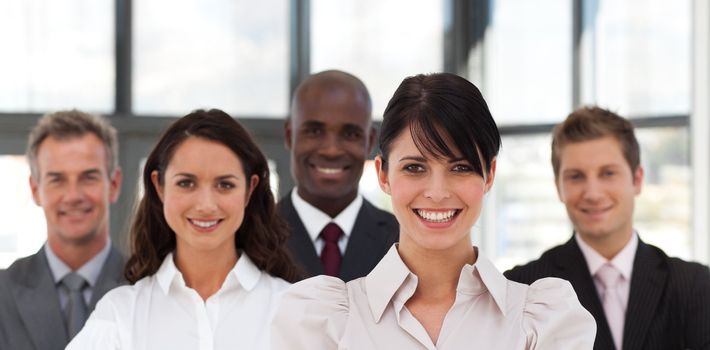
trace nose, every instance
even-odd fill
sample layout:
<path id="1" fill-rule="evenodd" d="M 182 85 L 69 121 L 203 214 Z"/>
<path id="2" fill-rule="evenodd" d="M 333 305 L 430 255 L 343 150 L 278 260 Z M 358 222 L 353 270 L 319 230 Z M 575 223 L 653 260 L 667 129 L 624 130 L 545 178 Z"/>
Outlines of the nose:
<path id="1" fill-rule="evenodd" d="M 330 132 L 326 131 L 326 134 L 322 141 L 322 143 L 318 149 L 320 155 L 333 158 L 339 156 L 343 153 L 343 149 L 341 143 L 341 139 L 340 135 L 336 132 Z"/>
<path id="2" fill-rule="evenodd" d="M 63 197 L 63 201 L 69 204 L 76 204 L 82 202 L 84 199 L 84 192 L 81 185 L 76 182 L 69 182 L 66 187 L 66 191 Z"/>
<path id="3" fill-rule="evenodd" d="M 585 183 L 583 195 L 583 199 L 587 201 L 594 202 L 600 201 L 603 197 L 603 189 L 601 183 L 595 179 L 591 179 Z"/>
<path id="4" fill-rule="evenodd" d="M 195 210 L 200 214 L 212 214 L 216 211 L 217 205 L 215 194 L 212 188 L 204 187 L 198 191 L 195 206 Z"/>
<path id="5" fill-rule="evenodd" d="M 426 184 L 426 188 L 423 194 L 425 198 L 429 199 L 435 202 L 439 202 L 451 197 L 451 193 L 449 189 L 448 182 L 446 176 L 439 174 L 434 173 L 430 177 L 430 181 Z"/>

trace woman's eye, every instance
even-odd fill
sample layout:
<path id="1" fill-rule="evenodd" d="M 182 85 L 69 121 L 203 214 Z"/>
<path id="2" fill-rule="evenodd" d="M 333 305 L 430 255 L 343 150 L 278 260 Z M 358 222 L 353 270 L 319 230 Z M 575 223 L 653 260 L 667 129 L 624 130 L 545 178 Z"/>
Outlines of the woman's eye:
<path id="1" fill-rule="evenodd" d="M 234 188 L 235 186 L 233 183 L 229 182 L 219 182 L 217 186 L 218 186 L 219 189 L 222 189 L 226 190 Z"/>
<path id="2" fill-rule="evenodd" d="M 403 170 L 407 172 L 414 173 L 420 173 L 425 171 L 424 167 L 422 165 L 418 164 L 408 164 L 403 167 Z"/>
<path id="3" fill-rule="evenodd" d="M 194 182 L 191 180 L 181 180 L 177 182 L 177 186 L 183 188 L 190 188 L 194 186 Z"/>
<path id="4" fill-rule="evenodd" d="M 455 172 L 469 172 L 473 171 L 473 168 L 470 166 L 466 164 L 457 164 L 451 169 Z"/>

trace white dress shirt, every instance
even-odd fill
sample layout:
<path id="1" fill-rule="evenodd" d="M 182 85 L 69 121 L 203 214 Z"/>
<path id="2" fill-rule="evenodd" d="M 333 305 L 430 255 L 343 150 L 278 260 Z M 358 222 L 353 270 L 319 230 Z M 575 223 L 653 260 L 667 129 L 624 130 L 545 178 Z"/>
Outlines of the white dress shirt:
<path id="1" fill-rule="evenodd" d="M 344 256 L 348 241 L 363 202 L 363 197 L 359 193 L 353 201 L 334 218 L 331 217 L 306 201 L 298 195 L 297 188 L 293 188 L 291 197 L 293 205 L 309 235 L 315 247 L 317 254 L 320 255 L 324 245 L 324 240 L 319 236 L 324 227 L 328 224 L 332 222 L 338 225 L 344 233 L 339 240 L 338 244 L 341 254 Z"/>
<path id="2" fill-rule="evenodd" d="M 141 279 L 132 286 L 122 286 L 107 293 L 99 302 L 82 330 L 67 346 L 67 350 L 82 349 L 133 349 L 137 350 L 172 349 L 210 350 L 215 349 L 269 349 L 269 333 L 271 318 L 279 297 L 289 284 L 281 279 L 273 277 L 258 269 L 246 254 L 242 253 L 234 267 L 227 276 L 220 290 L 204 302 L 196 291 L 186 286 L 182 275 L 173 262 L 173 254 L 168 254 L 156 274 Z"/>
<path id="3" fill-rule="evenodd" d="M 599 280 L 594 277 L 604 264 L 608 263 L 617 269 L 621 273 L 622 278 L 616 289 L 619 294 L 618 296 L 625 310 L 628 304 L 631 277 L 633 268 L 633 263 L 638 245 L 638 238 L 635 231 L 630 240 L 614 258 L 609 261 L 581 239 L 577 233 L 575 233 L 575 239 L 580 248 L 589 268 L 593 280 L 600 299 L 603 297 L 604 287 Z"/>
<path id="4" fill-rule="evenodd" d="M 558 278 L 543 278 L 529 286 L 507 280 L 485 256 L 479 255 L 474 265 L 465 265 L 460 273 L 454 304 L 445 317 L 435 345 L 422 325 L 407 309 L 406 303 L 416 290 L 418 279 L 402 261 L 395 244 L 370 274 L 347 283 L 331 276 L 317 276 L 295 284 L 284 294 L 273 321 L 272 332 L 272 349 L 281 350 L 371 349 L 428 349 L 453 350 L 473 348 L 480 349 L 563 349 L 567 350 L 592 349 L 596 332 L 596 324 L 592 315 L 581 306 L 570 283 Z"/>

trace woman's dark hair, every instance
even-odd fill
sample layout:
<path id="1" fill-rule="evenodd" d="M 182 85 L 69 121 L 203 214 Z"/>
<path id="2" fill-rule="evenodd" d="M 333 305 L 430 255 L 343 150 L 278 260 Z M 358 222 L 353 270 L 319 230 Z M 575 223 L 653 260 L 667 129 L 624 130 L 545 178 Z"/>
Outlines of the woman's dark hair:
<path id="1" fill-rule="evenodd" d="M 501 139 L 497 126 L 481 93 L 473 84 L 461 77 L 448 73 L 436 73 L 427 75 L 417 75 L 404 79 L 389 102 L 384 113 L 379 140 L 380 153 L 383 163 L 383 169 L 387 170 L 387 162 L 392 142 L 406 129 L 410 130 L 415 145 L 423 155 L 441 159 L 450 159 L 461 157 L 470 163 L 474 170 L 484 178 L 501 146 Z M 455 155 L 456 150 L 461 153 Z M 447 142 L 451 143 L 453 150 Z"/>
<path id="2" fill-rule="evenodd" d="M 244 251 L 258 268 L 274 276 L 293 282 L 301 275 L 286 248 L 288 230 L 285 223 L 275 210 L 275 201 L 269 185 L 269 172 L 267 160 L 247 131 L 235 120 L 221 110 L 213 109 L 208 111 L 196 110 L 173 123 L 164 133 L 148 157 L 143 172 L 143 183 L 145 194 L 138 205 L 130 230 L 132 254 L 125 267 L 124 275 L 129 282 L 133 283 L 146 276 L 154 274 L 159 268 L 165 257 L 176 248 L 175 234 L 166 221 L 163 212 L 163 205 L 151 180 L 151 173 L 157 169 L 159 182 L 163 185 L 165 171 L 178 146 L 188 138 L 193 137 L 214 141 L 224 145 L 237 155 L 243 166 L 247 186 L 252 175 L 256 174 L 259 178 L 258 184 L 253 190 L 249 201 L 245 209 L 244 220 L 235 235 L 235 248 Z"/>

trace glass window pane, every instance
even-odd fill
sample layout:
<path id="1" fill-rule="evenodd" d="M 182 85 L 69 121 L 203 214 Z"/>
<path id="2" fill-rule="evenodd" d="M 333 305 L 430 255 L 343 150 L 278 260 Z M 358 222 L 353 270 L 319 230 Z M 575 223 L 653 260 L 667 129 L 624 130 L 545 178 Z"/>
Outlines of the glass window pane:
<path id="1" fill-rule="evenodd" d="M 495 198 L 495 232 L 489 232 L 487 238 L 495 240 L 496 254 L 496 264 L 503 269 L 538 258 L 542 252 L 569 239 L 573 230 L 564 207 L 558 198 L 554 183 L 554 176 L 550 162 L 550 135 L 504 137 L 504 146 L 498 159 L 496 183 L 492 194 Z M 642 148 L 641 155 L 645 176 L 641 194 L 637 197 L 634 215 L 634 226 L 644 241 L 662 248 L 669 255 L 688 259 L 692 258 L 691 211 L 691 171 L 689 163 L 688 128 L 670 128 L 637 129 L 636 133 Z"/>
<path id="2" fill-rule="evenodd" d="M 288 87 L 289 70 L 288 46 L 289 0 L 246 1 L 214 0 L 142 0 L 134 2 L 134 98 L 135 113 L 140 114 L 173 114 L 182 115 L 196 108 L 219 108 L 236 115 L 283 118 L 286 114 L 289 96 Z"/>
<path id="3" fill-rule="evenodd" d="M 494 116 L 501 125 L 510 124 L 524 124 L 559 121 L 571 110 L 571 55 L 572 9 L 570 0 L 541 0 L 537 1 L 517 0 L 493 0 L 491 24 L 486 33 L 483 92 Z"/>
<path id="4" fill-rule="evenodd" d="M 437 72 L 443 70 L 443 16 L 444 6 L 443 1 L 432 1 L 418 2 L 415 6 L 408 0 L 311 0 L 311 71 L 316 72 L 328 69 L 339 69 L 352 73 L 364 81 L 370 91 L 373 101 L 373 116 L 379 119 L 396 88 L 405 77 L 421 73 Z"/>
<path id="5" fill-rule="evenodd" d="M 658 0 L 599 0 L 588 7 L 589 24 L 585 26 L 584 39 L 590 52 L 591 61 L 585 67 L 584 102 L 589 103 L 598 103 L 624 115 L 637 116 L 653 116 L 667 114 L 689 113 L 690 108 L 692 23 L 691 0 L 668 1 Z"/>
<path id="6" fill-rule="evenodd" d="M 0 220 L 3 224 L 3 228 L 0 232 L 0 269 L 8 267 L 17 258 L 35 254 L 46 240 L 46 223 L 42 209 L 34 203 L 28 181 L 30 174 L 29 167 L 23 155 L 0 155 L 0 169 L 4 169 L 0 174 L 1 179 L 0 184 Z"/>
<path id="7" fill-rule="evenodd" d="M 41 112 L 49 110 L 76 108 L 98 112 L 109 112 L 113 111 L 114 91 L 114 11 L 114 0 L 25 0 L 25 1 L 0 1 L 0 45 L 3 49 L 0 62 L 0 110 L 11 112 Z"/>

